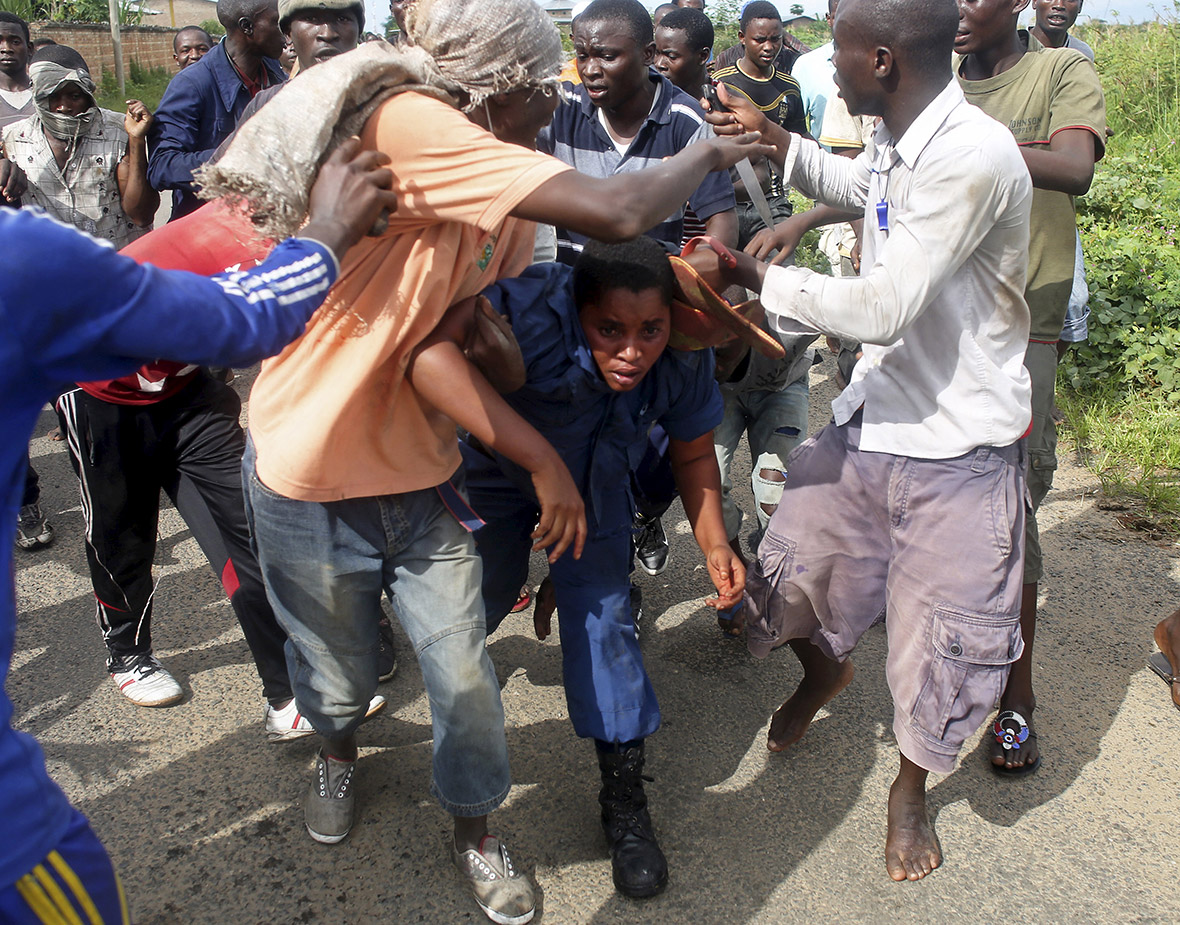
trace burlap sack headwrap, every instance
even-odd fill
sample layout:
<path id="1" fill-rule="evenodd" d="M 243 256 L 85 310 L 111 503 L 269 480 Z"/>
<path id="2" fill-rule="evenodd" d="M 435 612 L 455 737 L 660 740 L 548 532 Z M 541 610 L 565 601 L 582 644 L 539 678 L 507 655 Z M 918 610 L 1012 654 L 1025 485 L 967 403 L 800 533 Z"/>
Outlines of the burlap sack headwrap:
<path id="1" fill-rule="evenodd" d="M 406 10 L 406 27 L 410 41 L 428 52 L 447 81 L 463 91 L 470 100 L 462 107 L 469 112 L 494 94 L 531 87 L 556 89 L 564 57 L 558 32 L 553 22 L 534 0 L 495 0 L 491 3 L 474 0 L 416 0 Z"/>
<path id="2" fill-rule="evenodd" d="M 416 44 L 367 43 L 303 72 L 240 127 L 224 156 L 194 173 L 202 198 L 244 201 L 260 234 L 280 240 L 295 233 L 306 219 L 310 189 L 323 159 L 345 138 L 358 133 L 379 104 L 396 93 L 410 90 L 426 93 L 457 107 L 461 90 L 466 110 L 482 103 L 492 94 L 530 87 L 554 86 L 563 59 L 556 26 L 533 0 L 418 0 L 411 9 L 407 29 Z"/>

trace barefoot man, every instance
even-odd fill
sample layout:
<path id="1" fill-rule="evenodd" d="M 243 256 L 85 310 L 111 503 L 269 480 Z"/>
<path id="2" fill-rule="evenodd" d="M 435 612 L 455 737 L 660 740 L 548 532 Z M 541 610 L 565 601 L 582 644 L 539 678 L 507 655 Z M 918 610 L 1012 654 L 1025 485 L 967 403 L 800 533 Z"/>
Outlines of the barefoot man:
<path id="1" fill-rule="evenodd" d="M 802 662 L 804 679 L 771 720 L 767 746 L 776 753 L 797 744 L 818 710 L 852 681 L 850 654 L 863 632 L 883 617 L 888 628 L 887 676 L 895 707 L 893 728 L 902 762 L 889 794 L 886 866 L 893 880 L 919 880 L 941 864 L 942 854 L 924 805 L 927 774 L 951 772 L 962 744 L 994 707 L 1022 643 L 1019 626 L 1024 508 L 1024 434 L 1030 422 L 1030 381 L 1022 363 L 1030 321 L 1023 294 L 1032 188 L 1017 146 L 1008 129 L 967 103 L 951 72 L 950 54 L 958 23 L 956 0 L 841 0 L 834 22 L 836 84 L 851 113 L 883 118 L 866 150 L 854 160 L 825 153 L 815 142 L 784 132 L 735 95 L 718 94 L 734 112 L 709 114 L 719 133 L 761 129 L 787 182 L 821 202 L 866 217 L 861 277 L 836 279 L 801 268 L 766 266 L 745 255 L 720 281 L 759 290 L 773 327 L 787 334 L 803 326 L 865 344 L 848 386 L 833 403 L 833 422 L 794 453 L 781 502 L 773 515 L 748 580 L 749 649 L 760 657 L 786 642 Z M 722 275 L 715 258 L 701 257 L 702 271 Z"/>

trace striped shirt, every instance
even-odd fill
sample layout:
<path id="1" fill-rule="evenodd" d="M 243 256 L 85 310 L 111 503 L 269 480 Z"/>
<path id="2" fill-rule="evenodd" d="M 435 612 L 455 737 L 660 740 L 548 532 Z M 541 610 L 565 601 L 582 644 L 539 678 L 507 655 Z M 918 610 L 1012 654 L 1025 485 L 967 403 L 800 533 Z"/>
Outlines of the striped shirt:
<path id="1" fill-rule="evenodd" d="M 538 150 L 549 153 L 583 173 L 594 177 L 605 178 L 619 173 L 639 171 L 675 154 L 696 141 L 711 139 L 713 135 L 697 102 L 653 70 L 648 78 L 656 85 L 656 99 L 647 119 L 625 152 L 620 154 L 600 120 L 597 109 L 581 85 L 563 84 L 561 101 L 551 123 L 538 137 Z M 736 207 L 733 189 L 727 170 L 708 173 L 688 202 L 702 221 Z M 673 252 L 678 252 L 682 233 L 684 206 L 646 233 Z M 583 247 L 586 237 L 558 227 L 558 261 L 572 264 Z"/>

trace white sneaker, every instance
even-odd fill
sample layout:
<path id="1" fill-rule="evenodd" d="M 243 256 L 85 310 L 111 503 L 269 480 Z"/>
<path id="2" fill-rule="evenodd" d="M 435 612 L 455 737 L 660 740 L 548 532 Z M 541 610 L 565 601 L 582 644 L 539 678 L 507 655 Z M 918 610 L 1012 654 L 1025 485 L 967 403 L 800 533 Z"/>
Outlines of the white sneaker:
<path id="1" fill-rule="evenodd" d="M 148 707 L 159 707 L 172 704 L 183 698 L 183 690 L 175 679 L 151 653 L 122 657 L 108 662 L 108 672 L 122 695 L 137 705 Z"/>
<path id="2" fill-rule="evenodd" d="M 284 709 L 278 710 L 268 703 L 265 713 L 265 730 L 268 741 L 275 742 L 289 741 L 315 734 L 315 729 L 299 709 L 293 698 Z M 384 696 L 377 694 L 370 701 L 363 722 L 375 715 L 385 708 L 387 702 Z"/>

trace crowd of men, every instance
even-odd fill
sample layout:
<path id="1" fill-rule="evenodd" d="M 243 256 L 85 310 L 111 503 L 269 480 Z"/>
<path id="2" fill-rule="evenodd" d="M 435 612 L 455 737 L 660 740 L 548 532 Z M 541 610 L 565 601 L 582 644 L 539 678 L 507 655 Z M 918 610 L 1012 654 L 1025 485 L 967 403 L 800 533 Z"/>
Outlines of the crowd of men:
<path id="1" fill-rule="evenodd" d="M 660 708 L 640 650 L 641 570 L 658 575 L 670 555 L 660 517 L 679 496 L 714 586 L 718 625 L 760 657 L 788 644 L 805 674 L 769 723 L 768 749 L 790 749 L 854 674 L 849 655 L 871 624 L 886 621 L 900 771 L 889 793 L 886 867 L 893 880 L 922 879 L 943 861 L 924 803 L 927 773 L 950 771 L 964 743 L 989 717 L 990 764 L 1002 776 L 1039 768 L 1031 655 L 1042 564 L 1035 517 L 1056 469 L 1053 386 L 1061 342 L 1084 336 L 1084 275 L 1073 210 L 1105 149 L 1105 109 L 1091 50 L 1068 34 L 1082 0 L 1032 0 L 1037 25 L 1018 28 L 1027 0 L 828 0 L 833 41 L 812 51 L 788 34 L 775 4 L 753 0 L 742 7 L 738 45 L 714 53 L 715 31 L 700 0 L 646 10 L 637 0 L 593 0 L 575 8 L 568 62 L 555 27 L 532 0 L 413 0 L 392 5 L 399 41 L 361 44 L 366 14 L 358 0 L 218 0 L 223 38 L 186 26 L 172 43 L 178 69 L 155 113 L 131 99 L 123 115 L 98 108 L 89 66 L 75 50 L 55 43 L 34 52 L 27 23 L 0 12 L 0 196 L 0 234 L 39 261 L 70 259 L 94 278 L 95 305 L 60 280 L 32 303 L 21 271 L 0 283 L 5 350 L 23 385 L 5 400 L 5 503 L 27 552 L 52 542 L 26 440 L 40 403 L 53 399 L 81 491 L 87 556 L 110 678 L 128 702 L 151 708 L 177 703 L 184 690 L 152 652 L 153 565 L 161 489 L 188 523 L 232 603 L 263 684 L 265 735 L 274 742 L 318 736 L 315 771 L 302 802 L 309 836 L 332 845 L 354 825 L 358 726 L 386 703 L 375 688 L 394 671 L 387 596 L 421 666 L 435 730 L 431 792 L 454 822 L 453 861 L 489 919 L 524 924 L 535 914 L 534 888 L 487 821 L 511 790 L 503 704 L 486 643 L 508 613 L 526 605 L 529 551 L 545 550 L 550 572 L 533 611 L 539 639 L 557 615 L 569 718 L 601 770 L 601 819 L 617 890 L 635 899 L 658 895 L 669 879 L 645 790 L 645 740 L 660 728 Z M 90 921 L 128 921 L 127 905 L 104 849 L 48 777 L 35 742 L 11 728 L 12 703 L 0 697 L 0 808 L 28 838 L 0 848 L 0 912 L 21 923 L 69 908 L 94 909 Z M 243 188 L 294 196 L 308 223 L 278 248 L 215 192 Z M 832 423 L 807 439 L 808 377 L 821 336 L 840 361 Z M 744 433 L 751 449 L 754 531 L 745 549 L 733 491 L 735 452 Z M 225 368 L 265 356 L 244 432 Z M 825 225 L 830 276 L 790 265 L 803 232 Z M 328 142 L 356 105 L 351 86 L 380 78 L 380 91 L 357 119 L 359 141 Z M 1156 632 L 1179 706 L 1180 612 Z M 266 139 L 308 137 L 306 159 L 275 167 Z M 6 677 L 16 619 L 7 591 L 0 648 Z M 709 331 L 742 331 L 702 342 L 686 332 L 705 306 Z M 172 192 L 170 223 L 152 231 L 162 192 Z M 791 188 L 817 205 L 792 215 Z M 731 306 L 750 296 L 761 306 L 747 318 Z"/>

